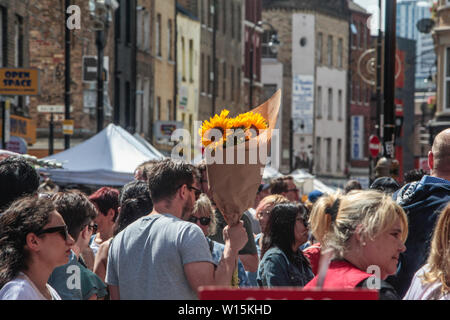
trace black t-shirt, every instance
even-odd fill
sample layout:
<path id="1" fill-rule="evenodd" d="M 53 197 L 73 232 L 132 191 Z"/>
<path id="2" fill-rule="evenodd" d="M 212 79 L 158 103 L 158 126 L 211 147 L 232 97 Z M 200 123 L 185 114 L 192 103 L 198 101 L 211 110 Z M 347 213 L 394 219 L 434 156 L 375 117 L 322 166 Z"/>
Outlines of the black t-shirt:
<path id="1" fill-rule="evenodd" d="M 245 246 L 239 252 L 239 254 L 250 254 L 252 255 L 257 254 L 257 250 L 253 234 L 251 223 L 248 217 L 244 213 L 241 218 L 244 224 L 244 227 L 247 233 L 249 239 Z M 223 216 L 217 208 L 215 211 L 216 225 L 216 232 L 214 235 L 210 235 L 209 238 L 220 243 L 224 244 L 223 235 L 223 230 L 227 224 Z"/>

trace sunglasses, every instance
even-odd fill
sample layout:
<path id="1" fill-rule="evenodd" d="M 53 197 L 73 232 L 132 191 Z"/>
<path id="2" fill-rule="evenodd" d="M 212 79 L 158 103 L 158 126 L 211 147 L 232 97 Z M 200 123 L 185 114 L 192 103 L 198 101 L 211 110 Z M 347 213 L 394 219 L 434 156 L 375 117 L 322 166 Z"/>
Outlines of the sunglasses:
<path id="1" fill-rule="evenodd" d="M 60 226 L 44 229 L 39 231 L 35 233 L 37 236 L 48 233 L 54 233 L 58 232 L 62 236 L 65 241 L 69 238 L 68 228 L 67 225 L 63 225 L 65 226 Z"/>
<path id="2" fill-rule="evenodd" d="M 197 218 L 199 217 L 191 216 L 188 220 L 188 221 L 193 223 L 197 223 L 198 220 L 201 222 L 199 223 L 205 226 L 209 225 L 211 221 L 211 218 L 205 217 Z"/>
<path id="3" fill-rule="evenodd" d="M 200 196 L 202 192 L 202 191 L 192 186 L 186 186 L 189 188 L 187 189 L 194 190 L 195 194 L 195 197 L 197 201 Z"/>
<path id="4" fill-rule="evenodd" d="M 98 229 L 98 225 L 94 223 L 93 225 L 88 225 L 88 228 L 91 229 L 92 229 L 94 235 L 96 233 Z"/>
<path id="5" fill-rule="evenodd" d="M 288 189 L 287 192 L 292 192 L 290 191 L 297 192 L 300 190 L 296 188 L 292 189 Z"/>

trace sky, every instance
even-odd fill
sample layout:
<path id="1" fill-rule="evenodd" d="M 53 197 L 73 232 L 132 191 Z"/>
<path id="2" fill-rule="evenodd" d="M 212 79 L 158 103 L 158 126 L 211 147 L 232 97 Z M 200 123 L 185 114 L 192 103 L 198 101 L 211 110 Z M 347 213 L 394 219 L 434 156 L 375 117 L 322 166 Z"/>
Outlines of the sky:
<path id="1" fill-rule="evenodd" d="M 379 22 L 379 0 L 353 0 L 354 2 L 364 8 L 368 12 L 372 14 L 372 17 L 368 20 L 369 27 L 371 30 L 371 34 L 373 35 L 377 35 L 378 26 Z M 382 30 L 384 30 L 384 25 L 382 25 Z M 381 2 L 384 3 L 384 1 Z"/>

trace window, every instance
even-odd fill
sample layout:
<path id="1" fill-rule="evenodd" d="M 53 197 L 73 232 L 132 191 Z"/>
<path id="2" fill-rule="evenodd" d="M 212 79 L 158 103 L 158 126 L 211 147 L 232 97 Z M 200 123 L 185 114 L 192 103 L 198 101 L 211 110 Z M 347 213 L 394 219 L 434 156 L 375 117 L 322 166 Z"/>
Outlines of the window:
<path id="1" fill-rule="evenodd" d="M 211 2 L 211 0 L 207 0 L 207 23 L 208 27 L 212 28 L 212 12 L 211 12 L 213 9 Z"/>
<path id="2" fill-rule="evenodd" d="M 230 7 L 231 11 L 231 37 L 234 38 L 235 36 L 235 18 L 234 5 L 231 1 L 231 9 Z"/>
<path id="3" fill-rule="evenodd" d="M 203 52 L 201 55 L 201 68 L 202 70 L 201 75 L 202 75 L 200 80 L 201 86 L 201 92 L 205 93 L 205 89 L 206 87 L 205 82 L 207 78 L 205 75 L 205 71 L 207 68 L 205 66 L 205 57 Z"/>
<path id="4" fill-rule="evenodd" d="M 172 102 L 171 100 L 167 100 L 167 110 L 168 120 L 173 120 L 174 118 L 172 107 Z"/>
<path id="5" fill-rule="evenodd" d="M 237 71 L 237 86 L 238 90 L 236 90 L 237 92 L 237 102 L 239 102 L 241 97 L 241 92 L 240 88 L 241 86 L 241 69 L 239 66 L 236 71 Z"/>
<path id="6" fill-rule="evenodd" d="M 148 78 L 144 78 L 144 85 L 143 83 L 144 88 L 143 103 L 142 132 L 146 134 L 148 137 L 149 131 L 149 123 L 150 121 L 149 116 L 149 112 L 150 104 L 149 106 L 150 98 L 150 79 Z"/>
<path id="7" fill-rule="evenodd" d="M 185 57 L 185 39 L 183 36 L 181 39 L 181 56 L 182 74 L 182 81 L 186 81 L 186 74 Z"/>
<path id="8" fill-rule="evenodd" d="M 131 90 L 131 86 L 129 81 L 126 81 L 125 84 L 125 104 L 126 106 L 130 106 L 131 104 L 131 97 L 132 95 Z M 125 120 L 126 126 L 129 126 L 131 122 L 132 118 L 131 117 L 131 108 L 126 108 L 125 116 Z M 135 95 L 135 92 L 134 91 L 133 96 Z"/>
<path id="9" fill-rule="evenodd" d="M 237 36 L 239 43 L 241 40 L 241 32 L 242 34 L 241 25 L 242 16 L 241 11 L 241 6 L 242 5 L 238 4 L 237 9 L 237 20 L 236 18 L 237 24 Z"/>
<path id="10" fill-rule="evenodd" d="M 337 63 L 339 68 L 342 68 L 343 66 L 343 39 L 341 38 L 339 38 L 338 43 L 338 54 L 337 59 L 338 59 Z"/>
<path id="11" fill-rule="evenodd" d="M 367 28 L 364 27 L 364 25 L 362 25 L 363 40 L 362 40 L 363 42 L 362 47 L 365 49 L 367 49 L 367 30 L 368 32 Z"/>
<path id="12" fill-rule="evenodd" d="M 327 63 L 329 67 L 332 67 L 333 65 L 333 38 L 330 34 L 328 37 L 327 48 Z"/>
<path id="13" fill-rule="evenodd" d="M 170 18 L 168 21 L 168 26 L 167 43 L 167 49 L 168 51 L 167 58 L 170 62 L 171 61 L 173 60 L 172 51 L 172 21 Z M 184 58 L 184 55 L 183 56 Z"/>
<path id="14" fill-rule="evenodd" d="M 445 84 L 445 97 L 444 110 L 450 110 L 450 47 L 447 47 L 446 50 L 446 65 Z"/>
<path id="15" fill-rule="evenodd" d="M 343 117 L 343 103 L 342 90 L 338 90 L 338 120 L 341 121 L 343 120 L 342 115 Z"/>
<path id="16" fill-rule="evenodd" d="M 331 143 L 331 138 L 326 138 L 326 170 L 327 172 L 331 172 L 331 160 L 332 156 Z"/>
<path id="17" fill-rule="evenodd" d="M 342 144 L 342 140 L 340 139 L 338 139 L 337 146 L 337 159 L 336 168 L 339 173 L 341 170 L 341 164 Z"/>
<path id="18" fill-rule="evenodd" d="M 318 86 L 317 91 L 317 118 L 321 118 L 322 116 L 322 87 L 320 86 Z"/>
<path id="19" fill-rule="evenodd" d="M 156 121 L 161 120 L 161 98 L 159 97 L 158 96 L 156 100 L 155 115 L 155 119 Z"/>
<path id="20" fill-rule="evenodd" d="M 230 70 L 231 76 L 230 74 L 231 82 L 231 100 L 235 100 L 235 93 L 234 95 L 235 89 L 235 78 L 234 67 L 232 66 L 231 65 Z"/>
<path id="21" fill-rule="evenodd" d="M 222 12 L 222 30 L 224 34 L 226 34 L 227 18 L 227 2 L 230 0 L 225 0 L 221 3 L 223 3 Z"/>
<path id="22" fill-rule="evenodd" d="M 147 52 L 151 51 L 150 50 L 150 13 L 147 11 L 145 11 L 144 18 L 144 27 L 143 34 L 144 32 L 143 49 Z"/>
<path id="23" fill-rule="evenodd" d="M 317 44 L 316 53 L 318 61 L 318 64 L 322 64 L 323 62 L 322 52 L 323 46 L 323 34 L 319 32 L 317 40 Z"/>
<path id="24" fill-rule="evenodd" d="M 329 88 L 328 91 L 328 120 L 332 120 L 333 114 L 333 92 L 332 88 Z"/>
<path id="25" fill-rule="evenodd" d="M 222 97 L 225 101 L 226 97 L 226 85 L 227 71 L 227 67 L 226 62 L 223 62 L 223 95 Z"/>
<path id="26" fill-rule="evenodd" d="M 194 81 L 193 76 L 193 62 L 194 64 L 193 57 L 194 54 L 193 49 L 193 41 L 191 38 L 189 41 L 189 81 L 192 83 Z"/>
<path id="27" fill-rule="evenodd" d="M 156 49 L 155 47 L 156 53 L 156 55 L 160 57 L 162 56 L 161 51 L 161 15 L 159 14 L 157 14 L 156 24 L 155 33 Z"/>
<path id="28" fill-rule="evenodd" d="M 208 54 L 207 61 L 207 92 L 208 94 L 212 94 L 211 81 L 210 76 L 211 78 L 211 58 Z"/>
<path id="29" fill-rule="evenodd" d="M 321 170 L 321 139 L 322 138 L 318 137 L 316 139 L 316 146 L 315 150 L 316 156 L 316 172 L 320 172 Z"/>
<path id="30" fill-rule="evenodd" d="M 361 101 L 360 96 L 360 87 L 358 83 L 355 83 L 355 102 L 358 103 Z"/>
<path id="31" fill-rule="evenodd" d="M 144 32 L 143 21 L 143 10 L 137 10 L 136 15 L 136 45 L 138 49 L 143 49 L 143 36 Z"/>
<path id="32" fill-rule="evenodd" d="M 143 83 L 141 77 L 139 76 L 137 77 L 136 86 L 136 115 L 135 113 L 136 120 L 135 118 L 136 124 L 136 130 L 138 133 L 142 132 L 142 128 L 143 110 L 143 92 L 142 87 Z"/>
<path id="33" fill-rule="evenodd" d="M 23 18 L 20 16 L 16 15 L 15 28 L 14 42 L 15 58 L 14 62 L 16 67 L 20 67 L 23 66 Z"/>
<path id="34" fill-rule="evenodd" d="M 132 2 L 127 0 L 125 8 L 126 12 L 126 16 L 125 23 L 126 21 L 125 30 L 126 34 L 125 35 L 125 40 L 128 45 L 131 44 L 131 18 L 130 20 L 131 14 L 131 8 Z"/>
<path id="35" fill-rule="evenodd" d="M 204 6 L 205 4 L 205 0 L 201 0 L 199 1 L 200 3 L 200 21 L 203 26 L 205 22 L 204 14 L 205 16 L 205 10 Z"/>

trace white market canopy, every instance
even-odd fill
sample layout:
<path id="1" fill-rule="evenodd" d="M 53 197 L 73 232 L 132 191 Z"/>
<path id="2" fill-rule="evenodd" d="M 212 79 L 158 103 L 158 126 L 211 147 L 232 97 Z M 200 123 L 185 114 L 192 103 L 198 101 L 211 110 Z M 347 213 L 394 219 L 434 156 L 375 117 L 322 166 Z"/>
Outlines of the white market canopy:
<path id="1" fill-rule="evenodd" d="M 59 153 L 49 156 L 43 159 L 56 161 L 63 164 L 64 169 L 50 169 L 44 168 L 39 171 L 49 174 L 51 180 L 59 184 L 79 184 L 96 185 L 121 186 L 133 180 L 134 171 L 138 165 L 148 160 L 157 159 L 163 159 L 164 157 L 161 153 L 148 143 L 144 144 L 141 139 L 135 137 L 119 126 L 110 123 L 106 128 L 91 138 L 76 146 Z"/>

